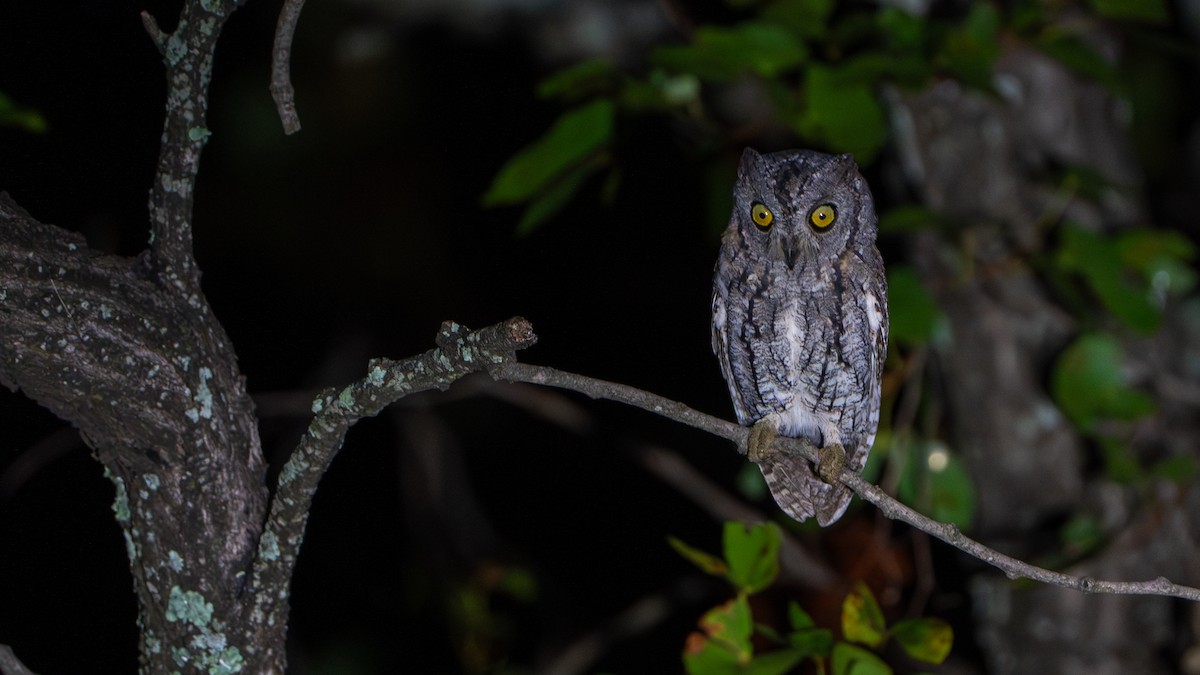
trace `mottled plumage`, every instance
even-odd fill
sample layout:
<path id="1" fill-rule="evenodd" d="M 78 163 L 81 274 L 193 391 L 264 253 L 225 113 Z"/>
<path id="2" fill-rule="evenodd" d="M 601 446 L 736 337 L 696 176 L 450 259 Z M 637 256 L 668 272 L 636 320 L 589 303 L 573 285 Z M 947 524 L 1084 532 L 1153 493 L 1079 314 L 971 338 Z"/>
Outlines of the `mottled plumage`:
<path id="1" fill-rule="evenodd" d="M 847 469 L 862 471 L 878 426 L 881 380 L 888 328 L 884 266 L 875 243 L 877 228 L 872 196 L 851 155 L 833 156 L 805 150 L 764 154 L 747 149 L 742 157 L 734 190 L 734 206 L 716 266 L 712 307 L 712 344 L 727 381 L 739 423 L 753 426 L 749 455 L 757 461 L 779 506 L 799 522 L 814 516 L 825 527 L 842 516 L 852 496 L 848 488 L 826 484 L 803 458 L 765 452 L 773 434 L 810 438 L 822 451 L 822 462 L 843 450 Z"/>

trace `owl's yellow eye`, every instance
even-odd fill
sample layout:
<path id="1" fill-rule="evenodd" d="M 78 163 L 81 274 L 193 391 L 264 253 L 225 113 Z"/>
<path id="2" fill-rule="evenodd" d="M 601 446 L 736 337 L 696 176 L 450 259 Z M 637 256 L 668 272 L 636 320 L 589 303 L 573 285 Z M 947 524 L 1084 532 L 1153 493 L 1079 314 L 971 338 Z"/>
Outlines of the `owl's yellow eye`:
<path id="1" fill-rule="evenodd" d="M 810 223 L 818 231 L 828 229 L 836 220 L 836 211 L 833 205 L 829 204 L 823 204 L 812 210 L 809 216 Z"/>
<path id="2" fill-rule="evenodd" d="M 774 218 L 773 213 L 764 204 L 755 202 L 751 208 L 751 216 L 753 221 L 761 230 L 765 231 L 772 225 Z"/>

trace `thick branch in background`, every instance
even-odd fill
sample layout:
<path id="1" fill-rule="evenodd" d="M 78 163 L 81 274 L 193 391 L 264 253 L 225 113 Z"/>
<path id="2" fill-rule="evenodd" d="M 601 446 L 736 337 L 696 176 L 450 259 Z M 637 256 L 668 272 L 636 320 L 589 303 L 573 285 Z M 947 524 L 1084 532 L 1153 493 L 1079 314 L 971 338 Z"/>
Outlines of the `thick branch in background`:
<path id="1" fill-rule="evenodd" d="M 151 248 L 135 260 L 92 252 L 81 236 L 36 221 L 5 196 L 0 198 L 0 382 L 20 390 L 78 428 L 116 488 L 114 510 L 125 535 L 139 608 L 141 663 L 146 672 L 223 668 L 269 672 L 283 663 L 283 643 L 262 647 L 249 641 L 242 598 L 266 507 L 265 471 L 254 412 L 228 338 L 204 299 L 192 250 L 192 207 L 194 180 L 207 131 L 205 113 L 213 55 L 221 27 L 237 2 L 187 2 L 173 34 L 164 34 L 148 14 L 142 17 L 164 60 L 168 83 L 163 141 L 150 198 Z"/>
<path id="2" fill-rule="evenodd" d="M 161 283 L 145 255 L 135 260 L 102 255 L 88 249 L 83 237 L 34 220 L 5 196 L 0 196 L 0 344 L 0 382 L 22 391 L 77 427 L 117 488 L 116 516 L 124 530 L 144 628 L 141 647 L 143 664 L 178 667 L 163 648 L 225 633 L 225 645 L 202 658 L 217 661 L 226 650 L 239 650 L 238 642 L 226 631 L 241 611 L 239 598 L 244 573 L 252 557 L 266 501 L 264 468 L 253 409 L 225 334 L 208 312 L 195 312 L 194 302 Z"/>

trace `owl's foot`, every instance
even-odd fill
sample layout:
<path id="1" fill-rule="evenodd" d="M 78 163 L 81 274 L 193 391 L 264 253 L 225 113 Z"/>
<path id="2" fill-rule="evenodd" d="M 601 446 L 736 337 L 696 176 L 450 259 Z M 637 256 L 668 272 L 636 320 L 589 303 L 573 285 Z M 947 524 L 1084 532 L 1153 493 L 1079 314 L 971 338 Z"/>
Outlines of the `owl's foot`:
<path id="1" fill-rule="evenodd" d="M 747 441 L 747 455 L 750 460 L 756 463 L 760 462 L 775 451 L 771 447 L 777 435 L 775 424 L 766 420 L 760 420 L 750 428 Z"/>
<path id="2" fill-rule="evenodd" d="M 818 452 L 817 472 L 823 481 L 830 485 L 835 486 L 840 484 L 839 477 L 847 462 L 843 446 L 839 443 L 831 443 L 830 445 L 820 448 Z"/>

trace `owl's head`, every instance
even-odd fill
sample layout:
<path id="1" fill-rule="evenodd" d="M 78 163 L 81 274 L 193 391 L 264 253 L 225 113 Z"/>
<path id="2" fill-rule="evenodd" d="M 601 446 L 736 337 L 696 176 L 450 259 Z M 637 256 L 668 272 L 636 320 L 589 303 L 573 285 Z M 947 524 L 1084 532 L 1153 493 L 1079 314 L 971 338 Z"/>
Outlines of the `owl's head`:
<path id="1" fill-rule="evenodd" d="M 863 250 L 874 242 L 876 233 L 876 218 L 869 189 L 851 154 L 831 155 L 805 150 L 797 150 L 763 154 L 747 147 L 742 156 L 734 191 L 734 211 L 731 218 L 731 230 L 736 227 L 745 247 L 758 253 L 773 264 L 781 264 L 793 269 L 814 262 L 819 265 L 832 264 L 848 249 Z"/>

